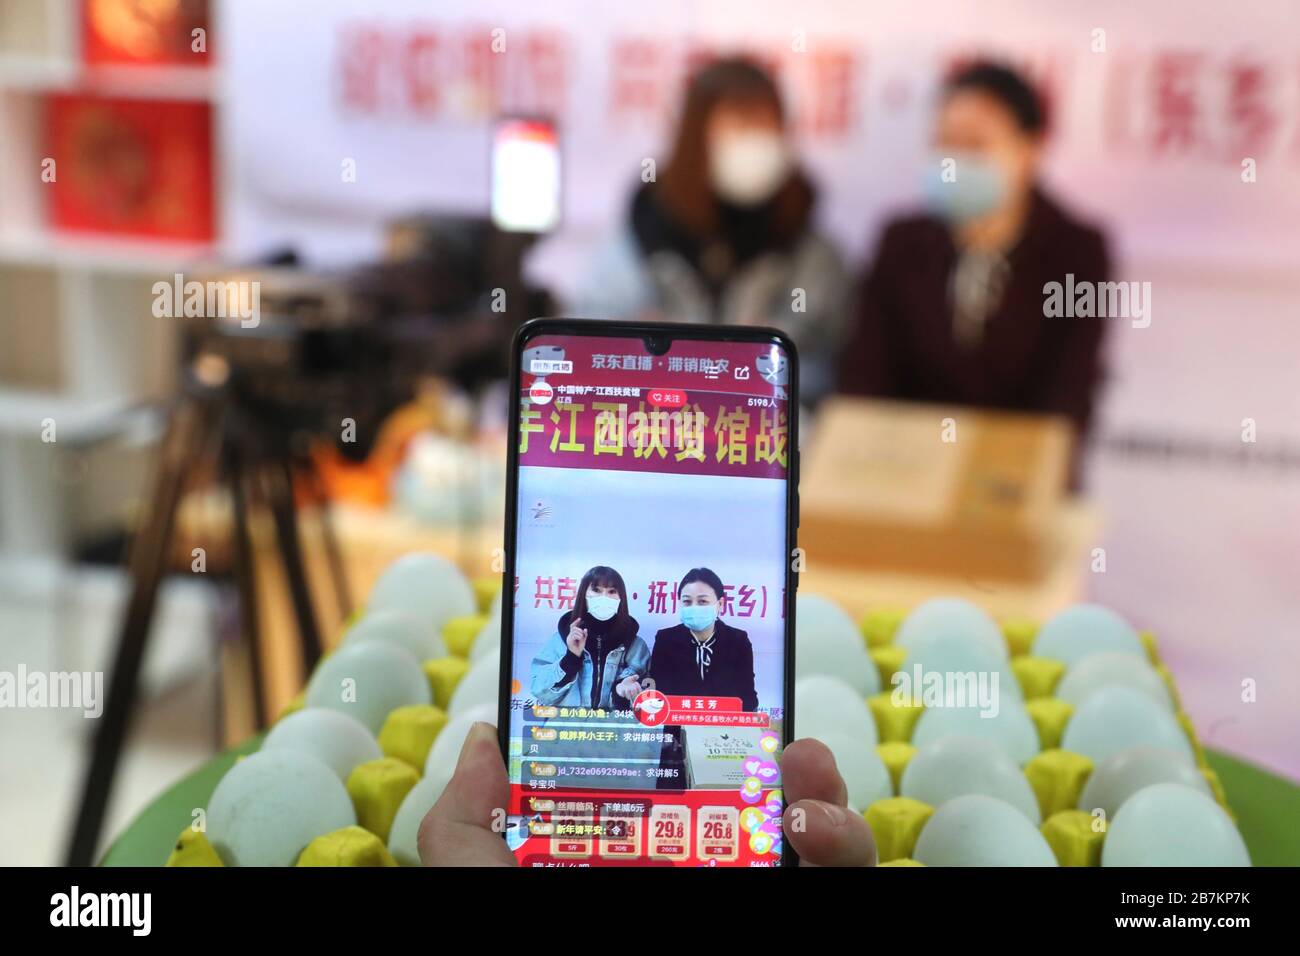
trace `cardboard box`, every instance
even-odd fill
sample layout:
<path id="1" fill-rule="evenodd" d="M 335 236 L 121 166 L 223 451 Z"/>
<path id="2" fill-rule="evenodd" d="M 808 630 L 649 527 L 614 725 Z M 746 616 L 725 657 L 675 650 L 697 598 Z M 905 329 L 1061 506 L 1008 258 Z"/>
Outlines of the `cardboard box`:
<path id="1" fill-rule="evenodd" d="M 1065 418 L 949 406 L 842 398 L 824 404 L 808 445 L 801 453 L 799 542 L 809 562 L 959 578 L 1036 580 L 1045 573 L 1057 549 L 1074 429 Z"/>

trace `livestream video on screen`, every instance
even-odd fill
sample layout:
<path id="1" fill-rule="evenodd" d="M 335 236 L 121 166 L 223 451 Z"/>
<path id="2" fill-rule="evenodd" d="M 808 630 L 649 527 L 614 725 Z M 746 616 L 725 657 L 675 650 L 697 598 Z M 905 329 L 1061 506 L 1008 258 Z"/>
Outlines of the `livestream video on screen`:
<path id="1" fill-rule="evenodd" d="M 782 796 L 778 760 L 783 738 L 787 475 L 793 450 L 788 426 L 789 357 L 775 344 L 677 340 L 666 355 L 651 355 L 640 338 L 546 335 L 528 341 L 522 366 L 509 762 L 511 793 L 507 840 L 523 865 L 595 865 L 768 866 L 780 863 Z"/>

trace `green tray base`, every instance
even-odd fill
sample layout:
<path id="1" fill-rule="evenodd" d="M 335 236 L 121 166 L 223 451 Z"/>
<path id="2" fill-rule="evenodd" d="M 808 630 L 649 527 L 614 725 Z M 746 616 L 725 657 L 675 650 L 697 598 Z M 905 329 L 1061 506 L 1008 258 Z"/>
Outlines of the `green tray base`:
<path id="1" fill-rule="evenodd" d="M 1206 749 L 1207 760 L 1220 779 L 1255 866 L 1300 866 L 1300 786 L 1225 753 Z M 168 789 L 152 802 L 111 845 L 100 865 L 107 866 L 164 866 L 177 835 L 193 822 L 192 810 L 205 806 L 218 782 L 239 757 L 257 750 L 263 738 L 259 735 L 216 757 Z"/>

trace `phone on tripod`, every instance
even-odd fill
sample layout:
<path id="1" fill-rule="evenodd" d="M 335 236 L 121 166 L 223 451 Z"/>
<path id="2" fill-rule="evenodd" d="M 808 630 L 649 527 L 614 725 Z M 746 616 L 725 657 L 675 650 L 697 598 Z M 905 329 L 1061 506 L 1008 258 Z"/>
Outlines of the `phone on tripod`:
<path id="1" fill-rule="evenodd" d="M 492 136 L 491 185 L 491 213 L 493 224 L 502 231 L 542 234 L 553 231 L 560 223 L 562 207 L 562 167 L 558 130 L 552 122 L 541 118 L 507 117 L 494 123 Z"/>
<path id="2" fill-rule="evenodd" d="M 794 344 L 780 332 L 763 328 L 544 319 L 522 325 L 514 341 L 511 384 L 515 400 L 509 446 L 499 732 L 511 782 L 506 839 L 522 864 L 773 866 L 791 861 L 781 833 L 780 753 L 792 736 L 794 599 L 796 584 L 798 362 Z"/>

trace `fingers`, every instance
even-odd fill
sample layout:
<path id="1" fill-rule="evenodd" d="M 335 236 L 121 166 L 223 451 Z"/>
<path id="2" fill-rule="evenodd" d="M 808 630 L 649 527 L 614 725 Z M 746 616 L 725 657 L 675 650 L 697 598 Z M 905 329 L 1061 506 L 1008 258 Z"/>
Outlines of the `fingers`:
<path id="1" fill-rule="evenodd" d="M 830 750 L 818 740 L 806 738 L 794 742 L 784 750 L 781 760 L 783 791 L 789 803 L 783 817 L 783 832 L 804 865 L 827 866 L 875 866 L 876 850 L 870 830 L 862 816 L 846 808 L 847 792 Z"/>
<path id="2" fill-rule="evenodd" d="M 453 775 L 439 799 L 422 822 L 418 837 L 420 856 L 425 866 L 514 866 L 517 862 L 495 825 L 504 826 L 508 796 L 507 775 L 498 744 L 496 728 L 479 721 L 472 726 L 464 744 Z"/>

